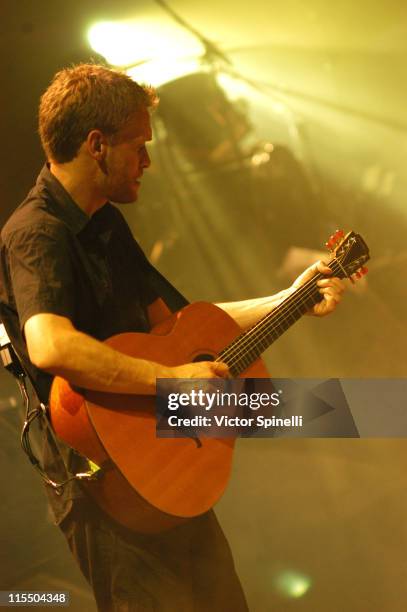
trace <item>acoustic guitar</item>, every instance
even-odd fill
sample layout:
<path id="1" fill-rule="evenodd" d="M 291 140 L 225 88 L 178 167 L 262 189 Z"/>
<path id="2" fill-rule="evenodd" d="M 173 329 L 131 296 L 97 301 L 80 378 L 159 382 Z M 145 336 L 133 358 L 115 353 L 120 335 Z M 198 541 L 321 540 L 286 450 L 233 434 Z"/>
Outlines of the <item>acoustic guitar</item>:
<path id="1" fill-rule="evenodd" d="M 57 436 L 99 468 L 92 479 L 82 481 L 83 486 L 104 511 L 120 524 L 136 532 L 155 533 L 168 529 L 208 511 L 220 498 L 225 490 L 231 471 L 234 439 L 200 438 L 200 445 L 192 438 L 156 438 L 155 397 L 74 390 L 66 380 L 56 376 L 53 382 L 50 399 L 50 416 L 52 425 Z M 109 346 L 125 354 L 173 366 L 201 360 L 219 360 L 227 363 L 233 378 L 270 378 L 260 354 L 322 298 L 315 283 L 324 276 L 318 272 L 312 279 L 300 287 L 276 308 L 243 334 L 234 320 L 216 305 L 200 302 L 189 305 L 152 329 L 150 334 L 124 332 L 105 341 Z M 342 278 L 363 274 L 366 270 L 363 266 L 369 258 L 368 247 L 359 234 L 338 232 L 329 241 L 333 256 L 329 264 L 335 276 Z"/>

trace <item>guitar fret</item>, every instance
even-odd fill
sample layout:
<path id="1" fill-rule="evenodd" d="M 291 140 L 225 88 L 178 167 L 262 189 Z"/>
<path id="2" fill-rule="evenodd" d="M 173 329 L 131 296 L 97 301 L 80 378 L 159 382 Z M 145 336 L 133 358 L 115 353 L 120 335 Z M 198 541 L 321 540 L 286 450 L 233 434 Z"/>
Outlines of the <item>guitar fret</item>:
<path id="1" fill-rule="evenodd" d="M 218 359 L 227 363 L 233 376 L 237 376 L 253 363 L 261 354 L 267 348 L 287 330 L 305 313 L 322 298 L 317 285 L 319 279 L 324 278 L 323 274 L 318 274 L 309 281 L 300 287 L 283 302 L 252 327 L 237 338 L 227 347 L 220 352 Z M 343 276 L 340 264 L 334 260 L 330 265 L 332 270 L 335 275 Z"/>
<path id="2" fill-rule="evenodd" d="M 219 359 L 227 363 L 233 376 L 237 376 L 253 363 L 262 353 L 266 349 L 288 329 L 310 308 L 321 299 L 316 282 L 323 275 L 318 275 L 313 280 L 313 287 L 302 286 L 291 296 L 272 312 L 267 315 L 257 324 L 240 336 L 219 354 Z"/>

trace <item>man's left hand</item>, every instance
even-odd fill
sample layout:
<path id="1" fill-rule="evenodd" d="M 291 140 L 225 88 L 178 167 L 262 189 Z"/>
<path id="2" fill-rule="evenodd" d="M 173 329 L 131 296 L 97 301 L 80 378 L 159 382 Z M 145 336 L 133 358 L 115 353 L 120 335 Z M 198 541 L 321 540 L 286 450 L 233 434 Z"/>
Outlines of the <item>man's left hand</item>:
<path id="1" fill-rule="evenodd" d="M 307 314 L 318 316 L 324 316 L 332 312 L 340 301 L 345 288 L 344 284 L 339 278 L 330 276 L 327 278 L 322 279 L 316 282 L 323 297 L 323 300 L 314 305 Z M 332 275 L 333 271 L 322 261 L 318 261 L 303 272 L 294 282 L 290 288 L 297 289 L 315 276 L 318 272 L 327 275 Z"/>

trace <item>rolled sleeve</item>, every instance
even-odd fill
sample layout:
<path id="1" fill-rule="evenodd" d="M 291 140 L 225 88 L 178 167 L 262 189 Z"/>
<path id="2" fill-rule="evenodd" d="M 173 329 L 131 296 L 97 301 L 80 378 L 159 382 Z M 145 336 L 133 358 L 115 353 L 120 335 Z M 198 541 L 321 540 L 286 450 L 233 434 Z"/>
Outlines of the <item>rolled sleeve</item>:
<path id="1" fill-rule="evenodd" d="M 52 313 L 73 319 L 75 306 L 74 283 L 69 230 L 61 223 L 21 229 L 14 232 L 10 238 L 8 248 L 9 271 L 21 329 L 23 329 L 25 323 L 31 316 L 41 313 Z"/>

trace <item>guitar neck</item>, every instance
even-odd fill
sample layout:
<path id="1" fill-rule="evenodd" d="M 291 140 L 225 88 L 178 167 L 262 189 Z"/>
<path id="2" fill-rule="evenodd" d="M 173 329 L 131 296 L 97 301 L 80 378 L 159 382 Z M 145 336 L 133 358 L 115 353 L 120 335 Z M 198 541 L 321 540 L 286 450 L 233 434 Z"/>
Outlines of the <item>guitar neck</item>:
<path id="1" fill-rule="evenodd" d="M 322 299 L 316 282 L 325 276 L 319 273 L 309 281 L 300 287 L 271 312 L 238 337 L 219 354 L 218 359 L 228 364 L 231 376 L 236 377 L 248 367 L 276 340 L 310 309 L 314 305 Z M 329 264 L 335 275 L 339 271 L 335 261 Z"/>

